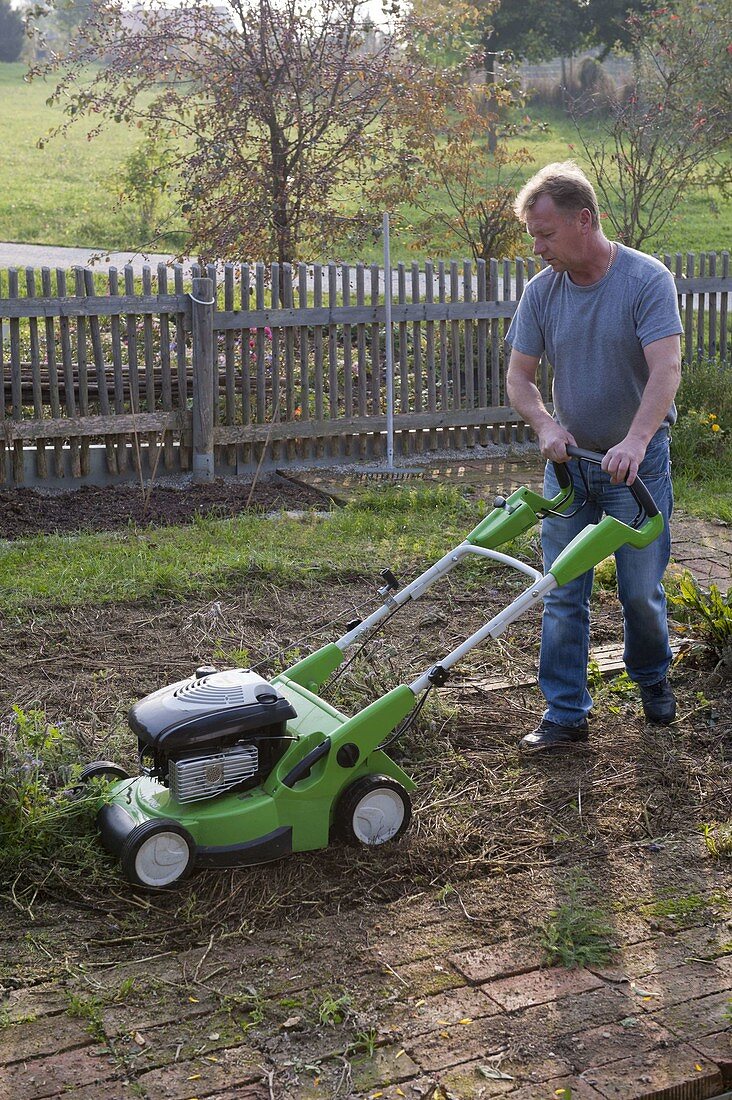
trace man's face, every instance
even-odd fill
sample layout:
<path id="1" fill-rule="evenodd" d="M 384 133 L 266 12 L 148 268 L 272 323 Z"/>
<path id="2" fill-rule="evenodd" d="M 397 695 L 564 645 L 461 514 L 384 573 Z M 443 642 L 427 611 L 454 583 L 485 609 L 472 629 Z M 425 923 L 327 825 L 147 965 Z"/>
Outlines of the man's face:
<path id="1" fill-rule="evenodd" d="M 575 212 L 558 209 L 553 199 L 547 195 L 541 195 L 529 211 L 526 224 L 527 231 L 534 241 L 533 252 L 539 256 L 556 272 L 571 270 L 576 263 L 582 259 L 587 238 L 586 229 L 588 211 Z"/>

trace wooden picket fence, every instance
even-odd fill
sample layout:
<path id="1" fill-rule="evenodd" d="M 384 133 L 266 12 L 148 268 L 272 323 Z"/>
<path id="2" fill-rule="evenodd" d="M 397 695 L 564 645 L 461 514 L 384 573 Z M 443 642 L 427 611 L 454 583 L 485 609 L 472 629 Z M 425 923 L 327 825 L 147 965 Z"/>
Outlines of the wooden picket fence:
<path id="1" fill-rule="evenodd" d="M 386 333 L 383 274 L 377 265 L 213 266 L 186 274 L 181 266 L 96 273 L 89 269 L 0 271 L 0 484 L 143 478 L 189 471 L 203 481 L 219 473 L 249 473 L 263 462 L 274 467 L 383 459 L 386 427 L 386 338 L 393 340 L 395 454 L 405 456 L 526 439 L 528 428 L 505 402 L 504 336 L 525 284 L 539 266 L 533 259 L 502 261 L 398 265 L 392 273 L 392 332 Z M 709 354 L 729 364 L 729 253 L 663 257 L 676 278 L 687 362 Z M 549 374 L 543 367 L 540 387 L 548 400 Z"/>

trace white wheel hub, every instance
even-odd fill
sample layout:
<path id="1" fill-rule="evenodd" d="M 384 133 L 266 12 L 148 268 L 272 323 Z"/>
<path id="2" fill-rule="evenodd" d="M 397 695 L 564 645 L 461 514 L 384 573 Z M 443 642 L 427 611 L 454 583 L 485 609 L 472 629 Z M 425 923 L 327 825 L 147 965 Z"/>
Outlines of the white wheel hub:
<path id="1" fill-rule="evenodd" d="M 185 871 L 191 858 L 188 844 L 183 836 L 174 832 L 160 832 L 150 837 L 142 843 L 135 857 L 135 871 L 140 881 L 146 885 L 159 887 L 167 885 L 177 880 Z"/>
<path id="2" fill-rule="evenodd" d="M 403 801 L 398 793 L 388 788 L 378 788 L 368 793 L 359 801 L 353 814 L 353 832 L 360 843 L 371 846 L 385 843 L 396 835 L 404 821 L 405 809 Z"/>

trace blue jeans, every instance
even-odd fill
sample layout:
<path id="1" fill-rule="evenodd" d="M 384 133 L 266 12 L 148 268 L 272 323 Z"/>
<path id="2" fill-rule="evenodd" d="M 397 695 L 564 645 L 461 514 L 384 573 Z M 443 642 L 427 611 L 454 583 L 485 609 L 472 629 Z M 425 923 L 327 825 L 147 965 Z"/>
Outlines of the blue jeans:
<path id="1" fill-rule="evenodd" d="M 624 659 L 629 678 L 644 686 L 656 683 L 666 675 L 672 656 L 669 643 L 665 593 L 661 581 L 670 557 L 669 522 L 673 508 L 668 431 L 663 427 L 651 440 L 639 472 L 665 520 L 664 532 L 645 549 L 623 546 L 615 553 L 619 599 L 623 609 Z M 543 607 L 539 684 L 548 706 L 543 716 L 551 722 L 571 726 L 583 725 L 593 703 L 587 688 L 590 628 L 590 599 L 594 570 L 588 572 L 548 594 Z M 625 485 L 612 485 L 609 476 L 596 465 L 571 459 L 568 465 L 574 479 L 575 499 L 568 511 L 578 510 L 570 519 L 549 516 L 542 521 L 542 545 L 546 573 L 561 550 L 588 524 L 597 523 L 604 512 L 630 525 L 639 508 Z M 552 498 L 560 491 L 550 462 L 545 471 L 544 496 Z M 578 468 L 580 463 L 587 483 L 586 488 Z"/>

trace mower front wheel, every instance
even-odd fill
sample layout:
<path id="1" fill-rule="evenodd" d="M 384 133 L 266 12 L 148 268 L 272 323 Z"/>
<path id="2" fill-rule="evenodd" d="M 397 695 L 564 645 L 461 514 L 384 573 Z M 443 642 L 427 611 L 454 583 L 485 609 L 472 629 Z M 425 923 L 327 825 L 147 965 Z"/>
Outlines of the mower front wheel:
<path id="1" fill-rule="evenodd" d="M 150 888 L 164 888 L 183 879 L 191 872 L 195 859 L 195 842 L 186 829 L 174 820 L 160 819 L 144 822 L 133 829 L 125 838 L 120 851 L 120 859 L 123 873 L 128 881 L 138 886 Z"/>
<path id="2" fill-rule="evenodd" d="M 336 808 L 335 823 L 340 833 L 347 843 L 359 846 L 374 847 L 396 839 L 406 831 L 411 819 L 411 801 L 405 788 L 394 780 L 382 775 L 369 775 L 358 779 L 343 792 Z"/>

